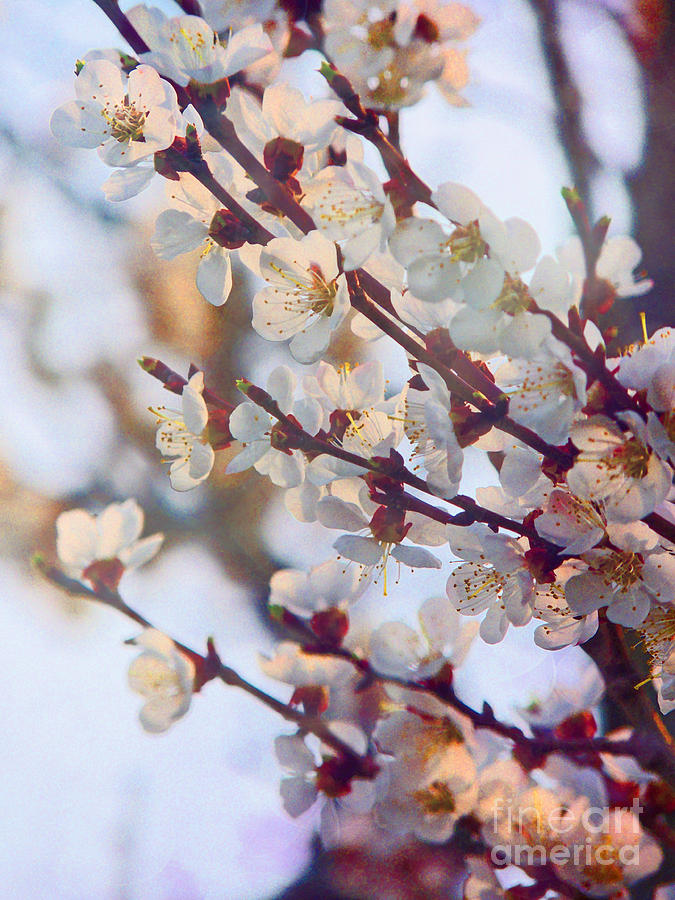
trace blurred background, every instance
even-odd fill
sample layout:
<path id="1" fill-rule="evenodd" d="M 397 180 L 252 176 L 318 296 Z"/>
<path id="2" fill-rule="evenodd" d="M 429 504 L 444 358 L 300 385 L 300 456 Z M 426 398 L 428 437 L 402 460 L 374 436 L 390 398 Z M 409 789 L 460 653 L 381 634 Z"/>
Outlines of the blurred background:
<path id="1" fill-rule="evenodd" d="M 65 509 L 80 506 L 96 511 L 112 501 L 135 496 L 146 511 L 146 533 L 165 532 L 165 547 L 154 563 L 124 577 L 123 596 L 158 627 L 196 649 L 212 634 L 224 660 L 285 701 L 291 691 L 261 675 L 256 658 L 275 643 L 264 614 L 268 578 L 280 566 L 310 566 L 330 557 L 333 534 L 290 518 L 277 491 L 253 472 L 225 479 L 223 453 L 209 482 L 189 494 L 174 493 L 154 446 L 154 419 L 146 407 L 169 402 L 166 392 L 135 363 L 140 355 L 156 356 L 183 373 L 191 361 L 206 369 L 209 384 L 234 401 L 233 378 L 242 374 L 259 383 L 278 362 L 292 362 L 283 348 L 264 344 L 250 329 L 250 289 L 237 269 L 234 292 L 224 308 L 211 308 L 194 288 L 195 258 L 160 263 L 148 244 L 165 193 L 158 177 L 146 193 L 121 205 L 105 202 L 100 186 L 109 173 L 95 153 L 58 147 L 47 128 L 53 109 L 72 98 L 74 61 L 90 49 L 122 46 L 110 24 L 90 0 L 4 0 L 0 5 L 6 89 L 0 95 L 0 355 L 5 387 L 0 393 L 0 608 L 5 676 L 0 768 L 4 813 L 0 820 L 0 897 L 105 900 L 241 900 L 278 897 L 409 898 L 450 896 L 447 862 L 433 849 L 371 835 L 348 849 L 319 855 L 314 810 L 293 821 L 281 809 L 272 738 L 289 730 L 271 712 L 215 683 L 196 698 L 188 716 L 160 738 L 143 734 L 137 719 L 140 699 L 127 688 L 126 671 L 136 652 L 122 643 L 137 632 L 129 621 L 58 592 L 31 573 L 30 557 L 37 549 L 54 556 L 54 520 Z M 450 108 L 432 86 L 417 107 L 402 112 L 400 138 L 414 168 L 433 185 L 449 179 L 467 183 L 499 216 L 519 215 L 534 224 L 548 253 L 572 233 L 559 187 L 576 183 L 596 215 L 611 214 L 613 233 L 634 233 L 656 287 L 642 302 L 650 332 L 672 315 L 674 134 L 672 112 L 675 78 L 670 8 L 657 0 L 603 3 L 598 0 L 475 0 L 470 4 L 483 21 L 469 45 L 469 108 Z M 491 701 L 504 717 L 531 698 L 532 682 L 543 694 L 559 672 L 574 670 L 580 650 L 548 654 L 532 650 L 529 629 L 521 629 L 496 649 L 476 647 L 457 684 L 467 702 Z M 397 617 L 413 623 L 420 601 L 444 588 L 445 575 L 402 579 L 386 600 L 375 586 L 354 610 L 355 627 Z M 393 391 L 406 375 L 399 356 L 379 343 L 369 350 L 345 332 L 335 350 L 341 361 L 385 357 Z M 324 93 L 316 53 L 285 62 L 281 74 L 313 97 Z M 465 490 L 495 481 L 494 473 L 469 454 Z M 624 343 L 635 337 L 638 309 L 617 303 Z M 166 0 L 155 5 L 174 15 L 179 7 Z"/>

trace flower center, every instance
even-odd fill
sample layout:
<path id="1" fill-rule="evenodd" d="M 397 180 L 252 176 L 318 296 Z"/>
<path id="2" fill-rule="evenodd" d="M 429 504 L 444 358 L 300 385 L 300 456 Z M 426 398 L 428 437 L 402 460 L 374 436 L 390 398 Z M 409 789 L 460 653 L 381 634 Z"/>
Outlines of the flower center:
<path id="1" fill-rule="evenodd" d="M 394 17 L 389 17 L 373 23 L 368 29 L 367 43 L 375 50 L 381 50 L 394 44 Z"/>
<path id="2" fill-rule="evenodd" d="M 643 559 L 640 554 L 624 551 L 615 551 L 605 557 L 594 567 L 597 572 L 602 575 L 606 582 L 615 584 L 625 589 L 641 580 L 641 574 L 643 566 Z"/>
<path id="3" fill-rule="evenodd" d="M 394 63 L 392 63 L 373 79 L 368 80 L 369 89 L 369 96 L 373 104 L 378 107 L 397 106 L 405 101 L 410 83 L 408 76 Z"/>
<path id="4" fill-rule="evenodd" d="M 655 606 L 650 612 L 644 623 L 640 626 L 639 630 L 643 635 L 644 646 L 654 662 L 662 665 L 669 656 L 675 642 L 675 609 L 665 609 Z"/>
<path id="5" fill-rule="evenodd" d="M 143 129 L 147 116 L 147 111 L 138 109 L 130 103 L 129 98 L 125 97 L 121 104 L 116 105 L 111 109 L 107 106 L 102 113 L 111 126 L 111 136 L 120 143 L 131 141 L 144 142 Z"/>
<path id="6" fill-rule="evenodd" d="M 453 794 L 445 783 L 441 781 L 434 781 L 425 788 L 415 791 L 412 795 L 414 799 L 423 809 L 426 813 L 434 815 L 451 813 L 455 811 L 456 807 L 455 799 Z"/>
<path id="7" fill-rule="evenodd" d="M 608 468 L 621 468 L 626 476 L 635 479 L 643 479 L 647 474 L 650 455 L 649 449 L 636 438 L 631 438 L 621 446 L 615 449 L 611 455 L 602 460 Z"/>
<path id="8" fill-rule="evenodd" d="M 496 309 L 511 315 L 528 310 L 532 302 L 527 286 L 518 278 L 513 278 L 507 273 L 505 276 L 504 284 L 501 293 L 491 306 Z"/>
<path id="9" fill-rule="evenodd" d="M 473 263 L 484 256 L 488 246 L 481 235 L 478 222 L 474 221 L 465 226 L 457 226 L 450 236 L 446 245 L 450 251 L 451 261 L 458 262 Z"/>

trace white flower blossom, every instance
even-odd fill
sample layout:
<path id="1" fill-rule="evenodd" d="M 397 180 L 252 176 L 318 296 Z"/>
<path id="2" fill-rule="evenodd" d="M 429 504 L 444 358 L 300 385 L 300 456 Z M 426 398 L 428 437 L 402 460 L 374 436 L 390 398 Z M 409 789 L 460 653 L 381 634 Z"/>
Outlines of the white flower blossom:
<path id="1" fill-rule="evenodd" d="M 200 257 L 196 275 L 197 287 L 204 298 L 218 307 L 227 301 L 232 285 L 232 277 L 229 244 L 233 247 L 240 246 L 248 235 L 245 231 L 240 240 L 228 240 L 227 219 L 221 215 L 226 212 L 212 194 L 191 175 L 184 172 L 180 179 L 180 183 L 170 182 L 172 208 L 165 210 L 157 219 L 151 246 L 160 259 L 173 259 L 180 254 L 199 249 Z M 219 154 L 216 164 L 211 166 L 221 184 L 228 185 L 232 179 L 231 169 Z"/>
<path id="2" fill-rule="evenodd" d="M 447 531 L 451 549 L 457 556 L 468 561 L 456 567 L 447 582 L 447 595 L 457 610 L 464 615 L 478 615 L 483 612 L 488 612 L 480 626 L 480 636 L 488 643 L 497 643 L 503 639 L 509 625 L 522 626 L 528 623 L 532 617 L 535 583 L 524 562 L 524 550 L 518 541 L 500 534 L 494 534 L 485 526 L 472 526 L 468 528 L 449 525 Z"/>
<path id="3" fill-rule="evenodd" d="M 158 9 L 138 5 L 129 10 L 127 16 L 150 48 L 150 52 L 141 55 L 142 61 L 152 66 L 174 82 L 185 87 L 192 81 L 202 84 L 213 84 L 249 66 L 273 50 L 269 38 L 265 35 L 260 24 L 253 25 L 234 32 L 224 45 L 219 38 L 203 18 L 192 15 L 184 15 L 168 18 Z"/>
<path id="4" fill-rule="evenodd" d="M 576 615 L 586 615 L 605 606 L 610 620 L 628 627 L 635 627 L 643 622 L 653 605 L 672 604 L 675 579 L 675 554 L 658 546 L 656 542 L 657 536 L 643 523 L 639 522 L 626 527 L 609 529 L 613 548 L 595 548 L 584 553 L 581 557 L 588 567 L 586 571 L 571 577 L 565 585 L 565 599 Z"/>
<path id="5" fill-rule="evenodd" d="M 580 451 L 567 475 L 567 484 L 574 495 L 586 500 L 603 500 L 607 520 L 627 522 L 643 518 L 666 498 L 671 485 L 671 474 L 667 466 L 659 459 L 646 442 L 646 429 L 639 425 L 638 418 L 623 414 L 632 431 L 623 432 L 616 423 L 603 416 L 593 416 L 572 426 L 571 439 Z"/>
<path id="6" fill-rule="evenodd" d="M 160 632 L 153 629 L 148 629 L 132 643 L 143 648 L 143 652 L 130 665 L 128 678 L 131 688 L 147 699 L 139 714 L 142 726 L 147 732 L 158 733 L 166 731 L 175 721 L 185 715 L 190 706 L 194 684 L 195 672 L 194 663 L 176 647 L 172 640 Z"/>
<path id="7" fill-rule="evenodd" d="M 252 327 L 265 339 L 273 341 L 290 340 L 289 348 L 295 360 L 307 364 L 317 361 L 328 348 L 332 332 L 339 326 L 350 308 L 349 293 L 344 274 L 339 274 L 335 246 L 315 230 L 298 241 L 291 238 L 275 238 L 257 252 L 242 253 L 243 261 L 269 285 L 254 295 Z"/>
<path id="8" fill-rule="evenodd" d="M 359 597 L 358 573 L 353 569 L 347 569 L 335 560 L 329 560 L 311 569 L 308 573 L 294 569 L 285 569 L 277 571 L 271 578 L 269 604 L 283 607 L 298 615 L 308 617 L 318 612 L 333 608 L 343 609 Z"/>
<path id="9" fill-rule="evenodd" d="M 467 623 L 455 610 L 445 596 L 425 601 L 417 614 L 422 635 L 402 622 L 387 622 L 379 626 L 370 637 L 369 660 L 378 672 L 412 680 L 423 679 L 433 676 L 448 662 L 454 667 L 461 665 L 469 650 L 477 630 L 473 623 Z"/>
<path id="10" fill-rule="evenodd" d="M 149 408 L 157 417 L 159 426 L 156 437 L 156 446 L 164 456 L 175 458 L 170 467 L 170 479 L 172 487 L 178 491 L 191 490 L 203 482 L 211 472 L 215 458 L 214 450 L 208 440 L 207 431 L 209 413 L 202 395 L 204 388 L 204 372 L 198 371 L 192 375 L 182 392 L 182 408 L 181 412 L 162 406 Z"/>
<path id="11" fill-rule="evenodd" d="M 180 121 L 180 113 L 175 92 L 172 86 L 161 78 L 153 68 L 147 65 L 139 65 L 127 76 L 116 66 L 107 59 L 96 59 L 85 63 L 75 81 L 76 99 L 58 108 L 51 117 L 52 133 L 61 141 L 74 147 L 99 148 L 99 154 L 105 163 L 111 166 L 133 166 L 147 157 L 170 146 L 176 136 Z"/>
<path id="12" fill-rule="evenodd" d="M 633 274 L 642 257 L 642 251 L 634 240 L 628 236 L 611 236 L 605 240 L 595 270 L 598 278 L 608 281 L 612 286 L 618 297 L 627 297 L 640 296 L 650 291 L 654 283 L 649 279 L 636 280 Z M 575 290 L 577 299 L 581 296 L 586 272 L 583 250 L 580 238 L 573 235 L 557 252 L 558 258 L 563 266 L 572 274 L 575 282 Z"/>
<path id="13" fill-rule="evenodd" d="M 243 471 L 253 465 L 260 474 L 268 475 L 273 483 L 281 487 L 294 487 L 302 483 L 305 473 L 305 461 L 299 450 L 277 449 L 274 444 L 279 422 L 253 402 L 245 401 L 231 413 L 230 430 L 233 437 L 242 442 L 242 449 L 229 463 L 226 471 L 231 474 Z M 296 382 L 295 376 L 287 366 L 279 366 L 270 375 L 267 382 L 267 392 L 276 402 L 283 413 L 292 414 L 309 434 L 316 434 L 323 418 L 319 404 L 311 398 L 294 402 L 293 398 Z"/>
<path id="14" fill-rule="evenodd" d="M 98 516 L 81 509 L 74 509 L 60 514 L 56 521 L 58 556 L 66 572 L 75 578 L 86 577 L 88 570 L 93 572 L 96 563 L 118 562 L 124 571 L 143 565 L 155 556 L 165 538 L 161 532 L 139 540 L 144 522 L 144 512 L 133 498 L 121 503 L 110 504 Z"/>
<path id="15" fill-rule="evenodd" d="M 327 167 L 315 178 L 303 185 L 305 193 L 303 202 L 309 209 L 319 230 L 328 238 L 341 244 L 344 269 L 348 271 L 358 268 L 366 263 L 371 255 L 384 252 L 387 239 L 395 226 L 395 216 L 391 202 L 385 193 L 379 180 L 367 166 L 359 163 L 351 163 L 344 167 Z"/>

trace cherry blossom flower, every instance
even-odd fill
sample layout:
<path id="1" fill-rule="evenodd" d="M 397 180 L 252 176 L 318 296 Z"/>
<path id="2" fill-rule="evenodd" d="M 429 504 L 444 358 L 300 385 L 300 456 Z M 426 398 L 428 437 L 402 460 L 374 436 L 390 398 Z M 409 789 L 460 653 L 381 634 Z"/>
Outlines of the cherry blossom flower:
<path id="1" fill-rule="evenodd" d="M 612 236 L 605 240 L 596 265 L 596 274 L 598 278 L 608 281 L 612 286 L 618 297 L 631 297 L 640 296 L 650 291 L 654 283 L 649 279 L 636 280 L 633 274 L 642 257 L 642 251 L 634 240 L 627 236 Z M 586 271 L 582 245 L 579 237 L 573 235 L 557 252 L 560 263 L 574 276 L 576 297 L 581 297 Z"/>
<path id="2" fill-rule="evenodd" d="M 626 387 L 636 391 L 646 391 L 647 402 L 657 411 L 671 414 L 675 405 L 675 330 L 671 328 L 663 328 L 655 332 L 650 339 L 643 344 L 629 348 L 628 353 L 618 360 L 618 380 Z"/>
<path id="3" fill-rule="evenodd" d="M 433 192 L 432 199 L 439 210 L 455 227 L 449 236 L 437 220 L 410 218 L 399 223 L 390 241 L 391 253 L 407 268 L 409 288 L 415 296 L 426 302 L 435 303 L 449 298 L 464 302 L 452 319 L 449 331 L 457 347 L 487 353 L 500 349 L 512 355 L 531 359 L 536 354 L 543 340 L 550 332 L 550 323 L 545 317 L 531 315 L 532 298 L 519 276 L 534 266 L 540 249 L 539 239 L 529 224 L 517 217 L 501 222 L 468 187 L 446 182 Z"/>
<path id="4" fill-rule="evenodd" d="M 243 245 L 249 234 L 191 174 L 182 174 L 178 186 L 171 182 L 171 200 L 173 207 L 162 212 L 157 219 L 151 246 L 160 259 L 172 259 L 181 254 L 199 249 L 200 257 L 196 277 L 197 287 L 204 298 L 214 305 L 219 306 L 226 302 L 232 286 L 230 251 Z M 217 164 L 211 165 L 220 183 L 226 185 L 232 180 L 232 171 L 219 154 Z"/>
<path id="5" fill-rule="evenodd" d="M 332 521 L 331 527 L 341 527 L 349 531 L 370 531 L 370 537 L 354 534 L 344 534 L 335 541 L 333 546 L 340 556 L 357 563 L 364 568 L 367 576 L 374 570 L 383 572 L 385 595 L 387 588 L 387 566 L 390 558 L 401 564 L 414 568 L 441 568 L 440 560 L 424 548 L 401 543 L 411 527 L 403 524 L 399 516 L 391 514 L 386 507 L 379 507 L 370 519 L 356 508 L 348 509 L 345 503 L 342 518 L 337 504 L 332 504 L 331 509 L 331 517 L 329 521 L 325 506 L 322 515 L 323 522 Z"/>
<path id="6" fill-rule="evenodd" d="M 291 238 L 275 238 L 256 253 L 251 249 L 242 257 L 248 266 L 270 285 L 254 295 L 252 327 L 264 338 L 271 341 L 290 340 L 289 350 L 297 361 L 307 364 L 317 361 L 328 348 L 331 334 L 341 323 L 350 307 L 349 294 L 345 276 L 339 273 L 335 246 L 315 230 L 298 241 Z"/>
<path id="7" fill-rule="evenodd" d="M 562 489 L 554 489 L 549 495 L 544 505 L 542 514 L 535 519 L 534 526 L 540 536 L 562 547 L 565 553 L 571 555 L 578 555 L 595 546 L 605 535 L 606 522 L 600 505 L 581 499 Z"/>
<path id="8" fill-rule="evenodd" d="M 207 436 L 207 429 L 209 413 L 202 395 L 204 388 L 204 373 L 199 371 L 194 373 L 182 390 L 182 408 L 181 412 L 162 406 L 149 408 L 157 417 L 159 426 L 156 438 L 156 446 L 164 456 L 175 458 L 170 467 L 170 479 L 172 487 L 178 491 L 190 490 L 196 487 L 208 477 L 214 464 L 215 454 Z"/>
<path id="9" fill-rule="evenodd" d="M 213 84 L 247 67 L 269 53 L 273 49 L 269 39 L 265 34 L 260 23 L 235 31 L 224 45 L 204 19 L 193 15 L 184 15 L 168 18 L 158 9 L 138 5 L 129 10 L 127 16 L 150 48 L 150 52 L 141 55 L 142 61 L 152 66 L 178 85 L 187 86 L 191 81 L 200 84 Z"/>
<path id="10" fill-rule="evenodd" d="M 579 571 L 573 565 L 568 565 L 556 570 L 557 581 L 551 584 L 538 585 L 535 591 L 533 616 L 544 623 L 535 629 L 534 641 L 537 646 L 547 650 L 557 650 L 570 646 L 581 644 L 590 639 L 597 631 L 599 622 L 597 611 L 592 611 L 585 615 L 572 611 L 565 597 L 565 582 Z"/>
<path id="11" fill-rule="evenodd" d="M 51 129 L 56 138 L 71 146 L 99 149 L 99 154 L 105 163 L 111 166 L 133 166 L 147 157 L 170 146 L 176 135 L 181 120 L 175 90 L 150 66 L 140 65 L 127 76 L 107 59 L 96 59 L 85 63 L 75 80 L 76 99 L 58 108 L 51 117 Z"/>
<path id="12" fill-rule="evenodd" d="M 446 597 L 428 599 L 420 608 L 418 615 L 421 631 L 421 635 L 403 622 L 387 622 L 379 626 L 372 634 L 370 640 L 369 659 L 376 670 L 385 674 L 412 680 L 430 678 L 448 663 L 455 668 L 461 664 L 469 650 L 477 630 L 472 623 L 466 623 L 452 606 Z"/>
<path id="13" fill-rule="evenodd" d="M 442 4 L 424 0 L 409 4 L 390 2 L 384 0 L 374 3 L 369 0 L 347 3 L 343 0 L 327 0 L 323 7 L 323 20 L 326 33 L 326 50 L 341 71 L 346 73 L 367 105 L 382 109 L 395 109 L 413 104 L 421 97 L 425 83 L 435 80 L 446 99 L 457 106 L 466 104 L 458 92 L 468 84 L 469 77 L 464 53 L 453 45 L 455 41 L 464 41 L 473 33 L 479 21 L 469 8 L 458 3 Z"/>
<path id="14" fill-rule="evenodd" d="M 580 452 L 567 475 L 567 483 L 572 493 L 584 500 L 603 500 L 607 520 L 626 522 L 643 518 L 667 497 L 671 482 L 671 474 L 668 468 L 656 455 L 646 443 L 646 430 L 636 416 L 626 413 L 623 417 L 632 430 L 624 433 L 617 424 L 602 416 L 593 416 L 572 426 L 570 437 Z"/>
<path id="15" fill-rule="evenodd" d="M 344 269 L 348 271 L 358 268 L 366 263 L 371 255 L 385 250 L 387 239 L 396 224 L 392 205 L 379 180 L 367 166 L 355 162 L 343 167 L 327 167 L 315 178 L 303 185 L 305 193 L 303 203 L 309 208 L 317 227 L 325 236 L 341 245 Z"/>
<path id="16" fill-rule="evenodd" d="M 566 862 L 561 863 L 552 859 L 554 869 L 561 879 L 580 888 L 585 893 L 593 897 L 607 897 L 658 870 L 663 859 L 663 853 L 654 838 L 643 830 L 638 819 L 631 810 L 622 808 L 605 809 L 602 821 L 589 820 L 578 807 L 566 815 L 568 829 L 565 834 L 565 844 L 569 847 L 584 847 L 584 853 L 577 855 L 577 860 L 571 852 Z"/>
<path id="17" fill-rule="evenodd" d="M 463 454 L 456 437 L 452 421 L 450 393 L 445 383 L 436 371 L 418 362 L 418 370 L 429 390 L 423 391 L 409 389 L 405 395 L 404 424 L 406 435 L 413 446 L 415 455 L 422 458 L 426 474 L 426 481 L 432 491 L 445 499 L 457 495 L 462 474 Z"/>
<path id="18" fill-rule="evenodd" d="M 519 707 L 518 712 L 529 724 L 540 728 L 552 728 L 573 715 L 596 707 L 602 700 L 605 690 L 605 684 L 599 669 L 592 660 L 584 656 L 576 666 L 570 661 L 569 669 L 560 667 L 556 670 L 556 681 L 547 694 L 542 697 L 538 694 L 537 687 L 533 686 L 535 697 L 526 707 Z"/>
<path id="19" fill-rule="evenodd" d="M 147 732 L 156 733 L 164 732 L 178 719 L 185 715 L 190 706 L 194 684 L 195 666 L 185 654 L 179 651 L 173 641 L 165 635 L 153 629 L 148 629 L 131 643 L 143 647 L 143 651 L 130 665 L 128 676 L 130 687 L 146 699 L 139 715 L 142 726 Z"/>
<path id="20" fill-rule="evenodd" d="M 231 413 L 230 430 L 233 437 L 242 442 L 242 449 L 229 463 L 226 471 L 230 474 L 240 472 L 252 466 L 261 474 L 268 475 L 273 483 L 281 487 L 293 487 L 303 482 L 305 473 L 305 461 L 298 450 L 290 450 L 283 447 L 283 434 L 278 422 L 253 402 L 245 401 Z M 311 398 L 293 402 L 296 380 L 295 376 L 287 366 L 279 366 L 269 376 L 266 388 L 268 393 L 277 403 L 283 413 L 293 415 L 308 434 L 316 434 L 321 424 L 323 416 L 319 404 Z"/>
<path id="21" fill-rule="evenodd" d="M 499 473 L 500 486 L 482 487 L 476 489 L 476 497 L 483 506 L 508 517 L 521 520 L 531 512 L 544 506 L 551 491 L 551 482 L 542 471 L 542 456 L 526 447 L 511 444 L 496 448 L 505 454 Z M 493 450 L 493 446 L 487 445 L 482 449 Z M 484 443 L 482 437 L 478 443 Z M 491 438 L 491 432 L 486 437 Z"/>
<path id="22" fill-rule="evenodd" d="M 613 548 L 598 548 L 587 551 L 580 557 L 589 566 L 587 570 L 570 578 L 565 585 L 565 599 L 576 615 L 586 615 L 605 606 L 610 620 L 628 627 L 635 627 L 644 621 L 652 606 L 672 603 L 672 586 L 675 581 L 675 555 L 657 545 L 657 536 L 643 523 L 639 522 L 624 528 L 614 528 L 609 531 Z"/>
<path id="23" fill-rule="evenodd" d="M 265 89 L 262 104 L 242 90 L 233 91 L 228 104 L 228 113 L 231 117 L 243 142 L 259 157 L 264 158 L 266 147 L 269 153 L 274 143 L 281 139 L 297 146 L 299 155 L 327 147 L 337 126 L 334 119 L 343 109 L 341 102 L 333 99 L 307 101 L 300 90 L 286 83 L 275 83 Z"/>
<path id="24" fill-rule="evenodd" d="M 403 437 L 403 420 L 401 415 L 402 409 L 403 395 L 394 400 L 396 405 L 392 413 L 377 408 L 360 410 L 355 414 L 348 410 L 344 411 L 347 423 L 341 438 L 335 436 L 335 442 L 341 445 L 344 450 L 365 460 L 377 457 L 388 457 L 391 450 L 399 445 Z M 317 485 L 324 485 L 336 479 L 362 475 L 364 470 L 358 463 L 342 460 L 327 454 L 320 454 L 311 461 L 308 467 L 308 479 Z M 394 397 L 382 405 L 387 408 Z"/>
<path id="25" fill-rule="evenodd" d="M 305 653 L 298 644 L 288 641 L 283 641 L 275 649 L 275 654 L 271 658 L 260 655 L 259 664 L 264 674 L 281 682 L 298 687 L 310 687 L 325 686 L 331 689 L 338 689 L 354 678 L 354 670 L 350 663 L 343 659 L 311 653 Z"/>
<path id="26" fill-rule="evenodd" d="M 110 504 L 98 516 L 81 509 L 74 509 L 60 514 L 56 521 L 58 556 L 66 572 L 73 577 L 101 581 L 115 588 L 124 571 L 143 565 L 155 556 L 165 538 L 161 532 L 139 540 L 144 522 L 144 512 L 133 498 L 121 503 Z"/>
<path id="27" fill-rule="evenodd" d="M 373 360 L 356 366 L 345 363 L 338 369 L 324 361 L 319 362 L 315 375 L 306 375 L 303 379 L 303 387 L 307 396 L 313 397 L 321 403 L 328 415 L 337 411 L 351 413 L 353 419 L 357 419 L 362 412 L 378 410 L 383 411 L 394 410 L 397 400 L 385 401 L 385 384 L 384 369 L 381 361 Z"/>
<path id="28" fill-rule="evenodd" d="M 447 531 L 451 549 L 457 556 L 467 561 L 454 569 L 447 582 L 447 595 L 457 610 L 464 615 L 478 615 L 483 612 L 488 611 L 480 626 L 480 636 L 488 643 L 496 643 L 502 640 L 510 624 L 520 626 L 527 624 L 532 616 L 534 597 L 534 580 L 524 564 L 524 550 L 518 541 L 500 534 L 494 534 L 485 526 L 473 526 L 466 528 L 449 525 Z"/>
<path id="29" fill-rule="evenodd" d="M 270 580 L 270 604 L 282 606 L 297 615 L 309 617 L 315 613 L 334 608 L 341 609 L 358 599 L 359 593 L 358 573 L 352 569 L 348 569 L 334 560 L 330 560 L 310 569 L 309 573 L 294 569 L 285 569 L 277 571 Z"/>
<path id="30" fill-rule="evenodd" d="M 366 813 L 372 804 L 373 790 L 371 781 L 354 778 L 346 782 L 335 776 L 337 758 L 333 749 L 322 743 L 319 748 L 320 761 L 300 734 L 292 735 L 281 735 L 275 738 L 275 755 L 287 774 L 281 779 L 280 790 L 284 810 L 295 819 L 311 808 L 319 797 L 323 800 L 320 816 L 320 835 L 325 846 L 329 847 L 339 840 L 340 814 L 344 812 Z M 349 722 L 332 720 L 329 727 L 333 733 L 360 754 L 366 753 L 367 738 L 361 729 Z"/>
<path id="31" fill-rule="evenodd" d="M 338 538 L 333 546 L 343 558 L 357 562 L 363 569 L 363 578 L 369 578 L 374 571 L 383 571 L 385 595 L 387 587 L 387 565 L 390 558 L 413 568 L 440 568 L 441 564 L 437 558 L 421 547 L 412 547 L 402 542 L 421 518 L 418 514 L 408 513 L 404 516 L 400 511 L 377 505 L 369 499 L 367 486 L 362 483 L 357 487 L 350 483 L 348 491 L 344 497 L 334 494 L 323 496 L 317 503 L 317 518 L 324 527 L 352 532 Z M 426 532 L 420 528 L 416 537 L 420 543 L 441 544 L 444 537 L 439 538 L 436 529 Z"/>
<path id="32" fill-rule="evenodd" d="M 380 723 L 375 737 L 385 752 L 395 754 L 395 758 L 383 766 L 375 784 L 377 796 L 374 812 L 381 826 L 396 833 L 412 833 L 418 838 L 435 843 L 443 843 L 451 837 L 458 818 L 472 811 L 477 793 L 474 761 L 464 745 L 460 732 L 450 719 L 443 721 L 420 720 L 417 716 L 414 743 L 410 744 L 410 729 L 406 727 L 409 714 L 402 713 L 399 721 L 390 719 Z"/>
<path id="33" fill-rule="evenodd" d="M 545 342 L 541 349 L 541 358 L 531 361 L 513 361 L 501 367 L 496 374 L 497 383 L 504 389 L 509 398 L 509 413 L 512 418 L 539 434 L 546 441 L 556 445 L 566 443 L 572 423 L 586 403 L 586 374 L 574 364 L 570 352 L 560 344 Z M 556 352 L 558 346 L 561 352 Z"/>

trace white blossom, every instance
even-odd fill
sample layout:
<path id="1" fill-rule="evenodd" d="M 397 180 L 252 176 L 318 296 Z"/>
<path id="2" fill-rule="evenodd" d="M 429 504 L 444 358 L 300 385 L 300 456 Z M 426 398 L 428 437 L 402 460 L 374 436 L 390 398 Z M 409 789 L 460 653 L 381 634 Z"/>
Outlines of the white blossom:
<path id="1" fill-rule="evenodd" d="M 144 564 L 154 557 L 163 542 L 163 534 L 158 533 L 140 540 L 144 522 L 144 512 L 133 498 L 121 503 L 112 503 L 96 516 L 82 509 L 74 509 L 60 514 L 56 521 L 58 557 L 66 572 L 76 578 L 87 577 L 87 570 L 98 562 L 118 561 L 124 570 L 132 569 Z"/>
<path id="2" fill-rule="evenodd" d="M 632 430 L 624 433 L 614 422 L 603 416 L 593 416 L 572 426 L 571 439 L 580 451 L 567 475 L 567 484 L 574 495 L 586 500 L 603 500 L 607 520 L 626 522 L 643 518 L 666 498 L 671 484 L 671 474 L 668 468 L 647 445 L 645 430 L 634 418 L 624 415 Z"/>
<path id="3" fill-rule="evenodd" d="M 224 44 L 203 18 L 192 15 L 184 15 L 168 18 L 158 9 L 138 5 L 129 10 L 127 16 L 150 48 L 150 52 L 141 55 L 142 61 L 152 66 L 174 82 L 185 87 L 192 81 L 201 84 L 209 84 L 220 81 L 262 58 L 272 50 L 272 46 L 259 23 L 234 32 Z"/>
<path id="4" fill-rule="evenodd" d="M 127 76 L 116 66 L 107 59 L 96 59 L 85 63 L 75 80 L 76 99 L 58 108 L 51 117 L 52 133 L 61 141 L 74 147 L 99 148 L 99 154 L 105 163 L 111 166 L 132 166 L 149 156 L 170 146 L 176 135 L 181 120 L 175 90 L 148 65 L 139 65 Z"/>
<path id="5" fill-rule="evenodd" d="M 152 733 L 163 733 L 178 719 L 185 715 L 191 703 L 195 674 L 195 664 L 176 647 L 173 641 L 165 635 L 153 629 L 148 629 L 132 643 L 143 648 L 143 652 L 131 663 L 128 674 L 129 683 L 132 689 L 144 697 L 146 701 L 140 712 L 140 721 L 145 730 Z"/>
<path id="6" fill-rule="evenodd" d="M 371 255 L 384 252 L 387 239 L 396 224 L 392 203 L 385 194 L 380 181 L 368 167 L 359 163 L 351 163 L 344 167 L 327 167 L 319 175 L 304 185 L 305 194 L 303 202 L 309 209 L 319 230 L 333 241 L 340 241 L 345 271 L 353 270 L 365 264 Z"/>
<path id="7" fill-rule="evenodd" d="M 202 395 L 204 388 L 204 372 L 196 371 L 182 390 L 182 411 L 176 411 L 163 406 L 149 408 L 157 417 L 159 426 L 156 437 L 156 446 L 163 455 L 174 459 L 170 468 L 170 479 L 172 487 L 178 491 L 190 490 L 196 487 L 208 477 L 214 464 L 215 456 L 214 450 L 208 440 L 207 429 L 209 413 Z"/>
<path id="8" fill-rule="evenodd" d="M 446 527 L 452 552 L 467 561 L 456 567 L 448 579 L 446 588 L 449 600 L 462 615 L 478 615 L 483 612 L 487 613 L 480 626 L 480 636 L 488 643 L 496 643 L 502 640 L 510 624 L 521 627 L 531 620 L 534 600 L 534 580 L 524 564 L 524 550 L 518 541 L 500 534 L 494 534 L 485 526 L 473 526 L 466 528 L 451 525 Z"/>
<path id="9" fill-rule="evenodd" d="M 273 341 L 290 340 L 290 352 L 297 361 L 307 364 L 317 361 L 328 348 L 332 332 L 340 325 L 350 307 L 349 294 L 344 274 L 339 274 L 335 246 L 315 230 L 298 241 L 291 238 L 275 238 L 256 254 L 249 252 L 242 258 L 269 286 L 254 294 L 252 327 L 265 339 Z"/>

